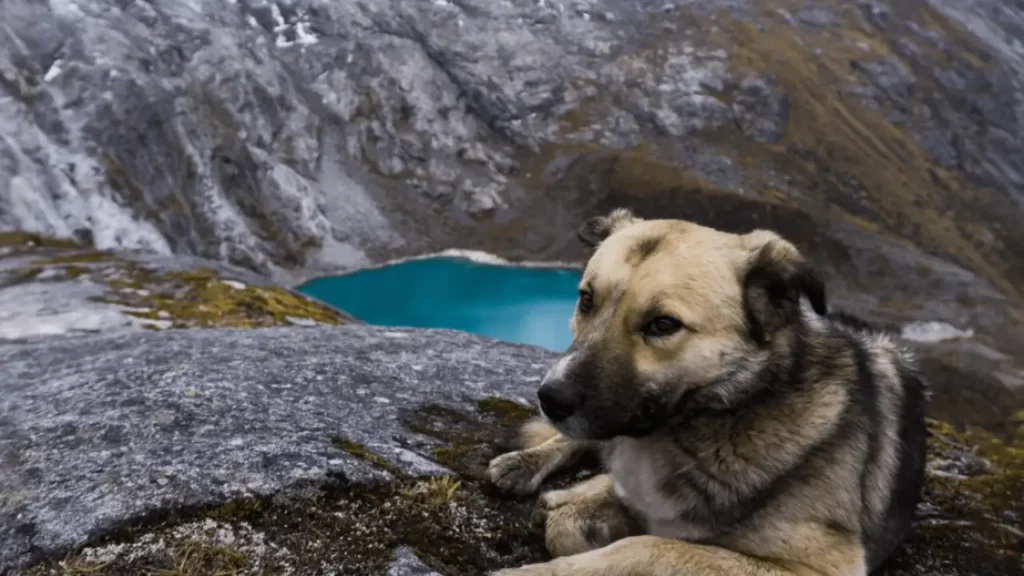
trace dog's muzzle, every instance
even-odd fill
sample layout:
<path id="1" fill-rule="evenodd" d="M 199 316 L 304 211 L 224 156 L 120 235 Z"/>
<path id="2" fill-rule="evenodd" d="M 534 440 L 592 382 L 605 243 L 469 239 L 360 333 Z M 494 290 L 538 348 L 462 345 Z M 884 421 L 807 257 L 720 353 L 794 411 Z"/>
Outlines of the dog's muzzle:
<path id="1" fill-rule="evenodd" d="M 567 369 L 573 361 L 574 354 L 570 353 L 562 357 L 546 374 L 537 393 L 541 411 L 552 423 L 557 423 L 570 417 L 579 409 L 582 398 L 580 392 L 566 380 Z"/>

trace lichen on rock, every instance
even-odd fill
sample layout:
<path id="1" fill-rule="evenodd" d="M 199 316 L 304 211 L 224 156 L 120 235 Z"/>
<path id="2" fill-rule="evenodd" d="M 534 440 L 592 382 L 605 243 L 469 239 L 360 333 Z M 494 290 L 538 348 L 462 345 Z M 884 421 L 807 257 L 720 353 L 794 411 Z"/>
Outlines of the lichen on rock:
<path id="1" fill-rule="evenodd" d="M 198 259 L 166 259 L 162 262 L 147 261 L 144 255 L 96 250 L 69 240 L 26 234 L 6 233 L 0 240 L 0 337 L 21 337 L 36 334 L 55 334 L 80 331 L 222 327 L 249 328 L 298 324 L 340 324 L 350 319 L 344 313 L 296 292 L 273 284 L 249 272 Z"/>
<path id="2" fill-rule="evenodd" d="M 999 438 L 983 429 L 973 428 L 961 432 L 945 422 L 929 419 L 927 480 L 914 529 L 904 546 L 880 573 L 887 576 L 927 574 L 966 575 L 970 574 L 1003 575 L 1018 574 L 1024 567 L 1024 483 L 1024 437 Z"/>

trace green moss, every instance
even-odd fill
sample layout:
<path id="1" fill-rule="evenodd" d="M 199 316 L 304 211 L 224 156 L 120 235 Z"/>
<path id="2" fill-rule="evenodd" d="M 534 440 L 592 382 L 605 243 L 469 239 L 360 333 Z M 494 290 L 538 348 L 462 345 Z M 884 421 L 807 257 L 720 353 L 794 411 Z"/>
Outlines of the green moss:
<path id="1" fill-rule="evenodd" d="M 317 302 L 310 300 L 279 287 L 266 287 L 246 286 L 240 289 L 226 283 L 218 277 L 214 271 L 207 269 L 199 269 L 187 272 L 170 272 L 147 278 L 140 278 L 135 286 L 145 286 L 150 294 L 139 297 L 136 305 L 167 313 L 178 327 L 227 327 L 248 328 L 287 325 L 289 317 L 308 319 L 327 324 L 341 324 L 343 319 L 337 312 Z"/>
<path id="2" fill-rule="evenodd" d="M 7 232 L 0 232 L 0 248 L 38 247 L 43 248 L 76 248 L 80 246 L 75 240 L 68 238 L 58 238 L 45 236 L 33 233 L 16 231 L 9 231 Z"/>
<path id="3" fill-rule="evenodd" d="M 3 284 L 10 285 L 18 284 L 32 281 L 41 274 L 43 269 L 37 266 L 28 266 L 15 270 L 13 273 Z"/>
<path id="4" fill-rule="evenodd" d="M 230 501 L 224 504 L 208 510 L 204 513 L 204 516 L 215 520 L 228 522 L 235 521 L 244 521 L 260 511 L 263 503 L 256 499 L 239 499 L 241 500 Z"/>
<path id="5" fill-rule="evenodd" d="M 433 454 L 434 458 L 437 462 L 450 469 L 456 470 L 460 468 L 465 459 L 472 453 L 473 445 L 460 445 L 458 446 L 444 446 L 438 447 L 433 450 Z"/>
<path id="6" fill-rule="evenodd" d="M 1021 440 L 1006 442 L 980 429 L 959 430 L 946 423 L 930 419 L 928 445 L 930 472 L 923 492 L 925 511 L 902 549 L 881 574 L 892 575 L 927 573 L 957 573 L 958 568 L 969 569 L 972 573 L 998 575 L 1019 573 L 1020 550 L 1024 548 L 1024 525 L 1024 444 Z"/>
<path id="7" fill-rule="evenodd" d="M 514 425 L 524 423 L 533 417 L 537 416 L 537 412 L 531 408 L 525 407 L 518 403 L 499 397 L 491 397 L 482 399 L 477 402 L 477 407 L 480 412 L 494 415 L 500 417 L 505 425 Z"/>
<path id="8" fill-rule="evenodd" d="M 202 542 L 189 540 L 177 545 L 173 552 L 172 566 L 165 568 L 157 568 L 152 572 L 152 576 L 233 576 L 248 566 L 249 562 L 245 555 L 232 547 L 217 545 L 212 545 Z"/>
<path id="9" fill-rule="evenodd" d="M 331 441 L 335 447 L 349 454 L 389 472 L 396 475 L 402 475 L 398 469 L 383 457 L 373 453 L 361 444 L 339 437 L 334 437 Z"/>
<path id="10" fill-rule="evenodd" d="M 63 254 L 42 260 L 38 263 L 45 265 L 78 264 L 84 264 L 102 262 L 111 260 L 116 257 L 110 252 L 90 250 L 91 251 L 75 252 L 67 254 Z"/>
<path id="11" fill-rule="evenodd" d="M 96 301 L 149 311 L 125 313 L 148 320 L 169 319 L 173 328 L 205 328 L 209 327 L 252 328 L 288 325 L 290 318 L 306 319 L 325 324 L 342 324 L 345 318 L 330 307 L 279 286 L 241 286 L 226 283 L 214 270 L 203 268 L 181 272 L 173 271 L 160 271 L 110 252 L 81 249 L 71 241 L 49 239 L 30 234 L 16 233 L 0 233 L 0 246 L 11 245 L 26 248 L 15 253 L 38 256 L 32 263 L 8 275 L 3 281 L 8 284 L 32 281 L 47 267 L 64 273 L 54 279 L 83 278 L 110 288 L 108 295 L 97 297 Z"/>
<path id="12" fill-rule="evenodd" d="M 77 278 L 85 275 L 91 272 L 90 268 L 82 266 L 76 265 L 68 265 L 63 267 L 62 266 L 62 270 L 67 277 L 72 278 Z"/>
<path id="13" fill-rule="evenodd" d="M 248 528 L 259 535 L 267 551 L 286 549 L 287 554 L 266 553 L 250 561 L 259 561 L 261 573 L 319 573 L 327 565 L 340 574 L 384 574 L 397 546 L 410 546 L 425 563 L 438 572 L 454 576 L 478 575 L 502 568 L 546 559 L 542 536 L 530 522 L 533 500 L 498 497 L 488 481 L 481 479 L 487 462 L 500 451 L 493 442 L 508 430 L 502 422 L 517 411 L 511 405 L 491 401 L 480 411 L 461 412 L 437 405 L 406 413 L 405 420 L 418 430 L 455 441 L 463 450 L 452 466 L 462 470 L 461 478 L 447 475 L 413 479 L 399 474 L 394 481 L 371 485 L 352 485 L 339 476 L 321 486 L 297 487 L 273 497 L 241 500 L 215 506 L 164 511 L 122 526 L 89 545 L 101 545 L 136 541 L 141 535 L 151 534 L 170 543 L 175 550 L 182 548 L 173 529 L 183 523 L 211 520 Z M 127 576 L 146 572 L 155 564 L 153 559 L 145 556 L 119 558 L 103 569 L 106 576 Z M 360 443 L 337 437 L 331 441 L 336 448 L 379 467 L 390 468 L 389 464 Z M 29 570 L 25 576 L 54 575 L 53 564 L 44 563 Z M 202 566 L 212 575 L 209 558 Z"/>

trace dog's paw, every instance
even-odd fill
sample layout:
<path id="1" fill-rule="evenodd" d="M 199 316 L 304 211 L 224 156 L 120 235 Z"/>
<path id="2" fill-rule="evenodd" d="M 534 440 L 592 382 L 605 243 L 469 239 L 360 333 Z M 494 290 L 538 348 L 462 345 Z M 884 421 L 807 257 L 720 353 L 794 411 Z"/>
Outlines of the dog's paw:
<path id="1" fill-rule="evenodd" d="M 570 489 L 564 489 L 560 490 L 551 490 L 543 493 L 538 499 L 538 506 L 546 510 L 553 510 L 576 501 L 588 498 L 587 494 L 580 494 Z"/>
<path id="2" fill-rule="evenodd" d="M 530 524 L 535 529 L 539 529 L 546 528 L 547 520 L 553 511 L 581 498 L 570 490 L 551 490 L 541 494 L 531 515 Z"/>
<path id="3" fill-rule="evenodd" d="M 526 457 L 522 451 L 504 454 L 493 459 L 489 464 L 488 475 L 492 483 L 502 490 L 521 495 L 531 494 L 537 491 L 540 483 L 537 472 L 531 464 L 531 459 Z"/>
<path id="4" fill-rule="evenodd" d="M 602 548 L 635 532 L 638 528 L 619 503 L 614 501 L 591 498 L 562 499 L 551 498 L 546 508 L 542 500 L 530 518 L 536 527 L 543 525 L 544 529 L 546 548 L 553 558 L 560 558 Z"/>

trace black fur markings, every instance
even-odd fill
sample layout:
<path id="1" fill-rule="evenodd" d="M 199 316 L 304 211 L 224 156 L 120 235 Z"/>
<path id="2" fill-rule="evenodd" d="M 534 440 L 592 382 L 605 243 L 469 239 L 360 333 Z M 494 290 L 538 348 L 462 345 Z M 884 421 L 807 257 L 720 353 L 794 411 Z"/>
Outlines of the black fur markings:
<path id="1" fill-rule="evenodd" d="M 631 248 L 626 260 L 630 265 L 637 266 L 643 262 L 658 250 L 662 242 L 663 238 L 659 236 L 650 236 L 639 239 Z"/>
<path id="2" fill-rule="evenodd" d="M 674 439 L 677 448 L 695 462 L 694 466 L 685 468 L 672 477 L 677 481 L 686 483 L 676 487 L 677 492 L 692 488 L 692 493 L 701 497 L 706 505 L 707 515 L 694 515 L 685 519 L 708 524 L 715 531 L 726 530 L 746 520 L 761 510 L 777 496 L 786 492 L 810 472 L 808 465 L 848 439 L 851 421 L 847 419 L 831 435 L 812 445 L 790 467 L 763 486 L 749 487 L 742 491 L 718 475 L 713 474 L 701 467 L 699 458 L 683 439 Z M 802 327 L 798 327 L 792 351 L 787 362 L 776 362 L 759 374 L 752 376 L 751 382 L 757 383 L 754 389 L 738 402 L 725 409 L 717 409 L 707 406 L 697 407 L 693 413 L 696 418 L 742 420 L 751 410 L 762 410 L 775 403 L 784 403 L 791 394 L 803 391 L 816 384 L 806 379 L 806 368 L 810 352 Z M 699 420 L 694 420 L 693 426 L 701 426 Z"/>
<path id="3" fill-rule="evenodd" d="M 869 569 L 873 570 L 883 564 L 909 532 L 916 507 L 921 499 L 924 478 L 927 431 L 925 423 L 925 412 L 927 403 L 926 383 L 916 369 L 902 362 L 896 367 L 903 393 L 903 402 L 900 410 L 899 449 L 899 464 L 894 478 L 890 502 L 881 526 L 873 538 L 865 542 Z"/>
<path id="4" fill-rule="evenodd" d="M 866 431 L 868 445 L 867 454 L 867 461 L 863 462 L 860 476 L 861 498 L 865 502 L 871 473 L 880 465 L 879 432 L 882 425 L 882 420 L 878 405 L 879 393 L 872 366 L 872 358 L 861 339 L 849 333 L 841 332 L 840 337 L 846 340 L 854 356 L 857 375 L 856 385 L 851 388 L 852 401 L 848 409 L 861 411 L 867 426 Z M 870 516 L 870 510 L 867 515 L 862 512 L 862 536 L 867 542 L 876 529 L 873 523 L 875 519 Z M 847 416 L 852 420 L 858 420 L 854 414 Z"/>
<path id="5" fill-rule="evenodd" d="M 603 217 L 595 217 L 589 219 L 582 224 L 577 232 L 577 237 L 580 242 L 586 246 L 590 247 L 594 247 L 601 243 L 610 234 L 610 228 L 608 220 Z"/>
<path id="6" fill-rule="evenodd" d="M 814 271 L 798 256 L 780 255 L 781 250 L 771 242 L 758 251 L 744 277 L 743 284 L 743 308 L 747 320 L 751 338 L 760 345 L 765 345 L 776 331 L 799 321 L 801 295 L 806 295 L 816 313 L 826 315 L 827 307 L 824 284 Z"/>

